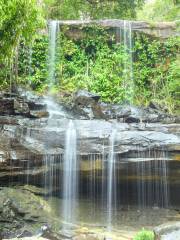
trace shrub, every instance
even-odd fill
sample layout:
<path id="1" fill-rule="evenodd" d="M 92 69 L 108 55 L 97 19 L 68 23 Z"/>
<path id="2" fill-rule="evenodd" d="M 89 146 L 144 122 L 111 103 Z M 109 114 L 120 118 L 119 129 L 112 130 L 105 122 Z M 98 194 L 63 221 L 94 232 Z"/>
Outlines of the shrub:
<path id="1" fill-rule="evenodd" d="M 142 230 L 139 232 L 137 234 L 134 238 L 133 240 L 154 240 L 155 239 L 154 232 L 143 229 L 144 230 Z"/>

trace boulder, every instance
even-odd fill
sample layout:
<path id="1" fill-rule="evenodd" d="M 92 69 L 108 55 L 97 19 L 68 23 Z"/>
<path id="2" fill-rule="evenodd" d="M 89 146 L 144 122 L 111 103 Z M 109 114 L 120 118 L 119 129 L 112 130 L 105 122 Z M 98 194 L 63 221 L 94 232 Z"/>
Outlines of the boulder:
<path id="1" fill-rule="evenodd" d="M 24 101 L 25 100 L 21 98 L 18 98 L 14 99 L 14 113 L 18 115 L 26 115 L 28 114 L 30 109 L 29 108 L 28 104 Z"/>
<path id="2" fill-rule="evenodd" d="M 5 93 L 6 94 L 1 94 L 0 103 L 0 115 L 20 115 L 25 117 L 34 118 L 39 118 L 48 117 L 49 115 L 48 111 L 47 113 L 47 108 L 46 104 L 41 103 L 40 99 L 36 98 L 28 100 L 27 97 L 28 96 L 20 96 L 16 94 L 14 95 L 9 94 Z"/>
<path id="3" fill-rule="evenodd" d="M 51 210 L 49 206 L 46 201 L 41 198 L 36 196 L 32 193 L 26 190 L 15 188 L 0 188 L 0 224 L 1 234 L 3 238 L 23 237 L 27 237 L 35 235 L 40 230 L 43 223 L 47 223 L 52 221 Z"/>
<path id="4" fill-rule="evenodd" d="M 180 222 L 169 222 L 164 224 L 163 224 L 154 228 L 154 232 L 156 237 L 156 240 L 176 240 L 180 239 L 179 236 L 180 238 Z"/>
<path id="5" fill-rule="evenodd" d="M 85 90 L 81 90 L 77 91 L 74 95 L 74 100 L 77 104 L 88 105 L 90 105 L 88 104 L 95 101 L 98 102 L 100 98 L 100 96 L 99 95 L 89 92 Z"/>
<path id="6" fill-rule="evenodd" d="M 164 122 L 169 123 L 178 122 L 178 118 L 174 116 L 167 114 L 164 109 L 164 112 L 159 105 L 154 102 L 150 103 L 149 107 L 142 107 L 124 104 L 113 104 L 100 102 L 100 96 L 83 90 L 79 90 L 81 91 L 76 92 L 72 100 L 72 104 L 71 111 L 74 112 L 76 118 L 83 119 L 103 119 L 105 120 L 116 119 L 120 122 L 133 123 L 138 123 L 143 122 L 147 123 Z"/>
<path id="7" fill-rule="evenodd" d="M 2 240 L 49 240 L 40 236 L 33 236 L 31 237 L 23 237 L 13 238 L 9 239 L 11 238 L 5 239 Z"/>
<path id="8" fill-rule="evenodd" d="M 4 99 L 0 99 L 0 115 L 13 115 L 14 113 L 14 101 L 13 99 L 9 99 L 3 98 Z"/>
<path id="9" fill-rule="evenodd" d="M 96 94 L 91 93 L 85 90 L 80 90 L 74 94 L 73 105 L 72 111 L 73 110 L 75 114 L 84 116 L 85 118 L 90 119 L 96 118 L 99 119 L 104 119 L 105 117 L 103 113 L 100 105 L 98 102 L 100 98 L 100 96 Z"/>

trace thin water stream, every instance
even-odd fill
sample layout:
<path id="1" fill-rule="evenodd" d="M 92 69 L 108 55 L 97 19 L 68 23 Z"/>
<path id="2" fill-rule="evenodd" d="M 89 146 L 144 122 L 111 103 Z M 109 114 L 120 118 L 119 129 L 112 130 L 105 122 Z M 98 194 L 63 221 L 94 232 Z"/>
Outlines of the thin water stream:
<path id="1" fill-rule="evenodd" d="M 81 126 L 76 127 L 76 121 L 69 120 L 65 133 L 63 165 L 59 165 L 59 169 L 63 176 L 54 182 L 54 174 L 57 174 L 56 170 L 57 166 L 53 158 L 45 157 L 44 162 L 47 169 L 44 180 L 46 189 L 47 187 L 52 194 L 55 183 L 63 186 L 59 191 L 59 207 L 60 215 L 64 224 L 64 230 L 68 229 L 68 224 L 74 224 L 79 221 L 85 221 L 86 217 L 84 212 L 98 222 L 106 225 L 107 231 L 112 231 L 113 227 L 119 220 L 124 221 L 129 218 L 128 210 L 123 212 L 123 208 L 128 209 L 137 204 L 137 208 L 132 212 L 138 216 L 138 211 L 150 209 L 154 207 L 166 208 L 169 206 L 168 185 L 168 168 L 163 151 L 161 151 L 162 156 L 156 155 L 149 152 L 149 158 L 153 156 L 155 160 L 146 162 L 147 155 L 137 150 L 137 157 L 143 161 L 136 161 L 133 170 L 129 168 L 129 163 L 125 162 L 121 162 L 121 157 L 115 153 L 115 149 L 116 137 L 119 131 L 112 126 L 112 131 L 109 138 L 109 152 L 103 153 L 103 155 L 96 153 L 89 154 L 83 160 L 78 155 L 78 130 L 81 130 Z M 133 40 L 131 22 L 124 20 L 124 25 L 119 30 L 119 37 L 120 41 L 124 46 L 124 50 L 127 56 L 124 60 L 124 69 L 123 74 L 124 82 L 125 100 L 132 104 L 134 86 L 133 79 Z M 49 39 L 48 74 L 49 87 L 52 88 L 55 83 L 56 43 L 59 23 L 56 21 L 49 22 Z M 57 105 L 52 104 L 52 101 L 47 100 L 46 102 L 49 108 L 50 112 L 51 127 L 53 127 L 53 119 L 64 117 L 63 112 Z M 158 157 L 164 158 L 161 162 L 157 160 Z M 87 208 L 87 212 L 83 210 L 84 206 Z M 132 171 L 134 175 L 132 179 Z"/>
<path id="2" fill-rule="evenodd" d="M 55 21 L 49 21 L 49 43 L 48 60 L 48 77 L 49 89 L 51 90 L 55 83 L 55 74 L 56 56 L 56 50 L 57 34 L 59 29 L 59 25 L 58 21 L 53 20 Z"/>
<path id="3" fill-rule="evenodd" d="M 116 170 L 116 159 L 114 151 L 114 147 L 116 134 L 116 130 L 114 128 L 110 137 L 110 147 L 108 161 L 108 166 L 107 185 L 107 223 L 107 227 L 110 232 L 112 228 L 112 209 L 115 208 L 116 210 Z"/>
<path id="4" fill-rule="evenodd" d="M 63 218 L 65 223 L 75 223 L 76 219 L 76 211 L 78 200 L 78 177 L 79 165 L 77 155 L 77 133 L 76 128 L 73 121 L 71 120 L 70 120 L 66 131 L 65 144 L 64 164 L 63 165 Z"/>

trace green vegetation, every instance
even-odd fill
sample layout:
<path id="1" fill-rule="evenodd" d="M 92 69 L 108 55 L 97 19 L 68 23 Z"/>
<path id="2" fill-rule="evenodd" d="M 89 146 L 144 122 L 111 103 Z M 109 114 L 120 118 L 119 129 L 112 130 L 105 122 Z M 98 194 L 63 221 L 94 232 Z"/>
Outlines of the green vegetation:
<path id="1" fill-rule="evenodd" d="M 180 5 L 179 0 L 153 0 L 155 1 L 148 2 L 144 5 L 142 9 L 138 11 L 137 16 L 137 17 L 139 20 L 162 21 L 168 21 L 179 20 L 180 18 Z"/>
<path id="2" fill-rule="evenodd" d="M 137 234 L 134 238 L 133 240 L 154 240 L 155 237 L 153 232 L 151 231 L 149 231 L 144 229 L 138 233 Z"/>
<path id="3" fill-rule="evenodd" d="M 5 0 L 0 0 L 0 60 L 0 85 L 6 86 L 12 84 L 17 80 L 18 70 L 17 64 L 18 60 L 18 53 L 21 42 L 28 44 L 32 42 L 33 38 L 36 34 L 37 29 L 43 26 L 43 21 L 41 7 L 38 5 L 36 0 L 13 0 L 9 1 Z"/>
<path id="4" fill-rule="evenodd" d="M 119 41 L 117 31 L 96 26 L 90 26 L 76 29 L 77 33 L 73 35 L 71 31 L 68 27 L 62 27 L 57 41 L 55 83 L 53 91 L 57 92 L 62 91 L 71 92 L 83 88 L 97 93 L 101 95 L 103 101 L 118 103 L 125 101 L 129 101 L 141 105 L 147 105 L 152 100 L 163 106 L 170 112 L 174 112 L 179 108 L 180 102 L 180 91 L 179 87 L 180 71 L 180 58 L 179 51 L 180 41 L 179 37 L 170 38 L 165 40 L 157 39 L 140 34 L 134 34 L 133 59 L 133 63 L 131 67 L 129 57 L 123 43 Z M 97 18 L 135 18 L 136 14 L 136 8 L 142 6 L 144 0 L 129 0 L 123 1 L 115 0 L 111 2 L 111 9 L 109 6 L 109 1 L 78 1 L 74 0 L 68 1 L 46 0 L 42 1 L 30 0 L 14 0 L 10 1 L 0 0 L 0 85 L 1 89 L 9 89 L 14 90 L 15 86 L 23 84 L 25 86 L 31 85 L 32 89 L 40 93 L 46 93 L 48 88 L 47 75 L 47 64 L 48 42 L 47 32 L 37 30 L 44 27 L 44 16 L 51 18 L 67 19 L 84 17 Z M 151 20 L 173 20 L 178 18 L 179 8 L 178 1 L 166 0 L 155 0 L 151 5 L 150 11 L 146 9 L 147 4 L 138 12 L 138 16 L 146 17 Z M 133 68 L 133 82 L 131 78 L 131 68 Z M 162 10 L 162 14 L 157 13 L 160 6 Z"/>
<path id="5" fill-rule="evenodd" d="M 141 35 L 136 37 L 135 44 L 135 56 L 134 67 L 135 93 L 135 102 L 140 104 L 147 103 L 151 100 L 158 102 L 162 106 L 166 106 L 167 110 L 171 112 L 180 106 L 180 89 L 178 85 L 180 77 L 180 57 L 179 53 L 180 39 L 179 37 L 170 38 L 163 42 L 157 40 L 153 40 Z"/>
<path id="6" fill-rule="evenodd" d="M 110 0 L 112 1 L 106 0 L 45 0 L 45 9 L 48 9 L 47 13 L 46 11 L 47 18 L 54 19 L 78 19 L 82 18 L 85 19 L 89 18 L 96 19 L 115 18 L 128 19 L 134 19 L 136 16 L 136 9 L 141 6 L 144 2 L 144 0 Z"/>
<path id="7" fill-rule="evenodd" d="M 167 108 L 170 113 L 176 110 L 180 104 L 180 92 L 178 83 L 180 78 L 179 52 L 180 40 L 178 37 L 170 38 L 162 42 L 159 40 L 150 38 L 141 34 L 134 35 L 133 64 L 133 82 L 130 78 L 130 64 L 126 50 L 124 48 L 124 44 L 116 41 L 117 36 L 116 32 L 108 34 L 110 30 L 95 26 L 89 26 L 79 30 L 83 32 L 83 37 L 76 39 L 68 36 L 69 28 L 61 28 L 61 32 L 58 38 L 56 61 L 56 83 L 54 87 L 55 92 L 61 91 L 72 92 L 82 88 L 100 94 L 104 102 L 113 102 L 118 103 L 126 100 L 131 101 L 139 105 L 147 105 L 152 100 Z M 28 55 L 22 52 L 19 64 L 19 72 L 20 78 L 19 82 L 30 80 L 32 88 L 40 92 L 45 92 L 48 86 L 47 77 L 47 62 L 48 40 L 46 36 L 40 36 L 33 44 L 32 53 L 31 74 L 27 76 L 27 70 L 29 62 L 27 58 Z M 128 83 L 128 97 L 126 94 L 124 86 L 124 78 L 130 79 Z M 127 62 L 126 67 L 128 76 L 125 77 L 124 62 Z"/>

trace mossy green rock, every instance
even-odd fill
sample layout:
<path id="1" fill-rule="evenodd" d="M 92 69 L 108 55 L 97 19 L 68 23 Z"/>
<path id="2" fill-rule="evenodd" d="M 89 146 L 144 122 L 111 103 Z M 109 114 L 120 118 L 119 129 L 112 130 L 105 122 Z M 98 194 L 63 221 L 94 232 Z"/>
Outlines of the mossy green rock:
<path id="1" fill-rule="evenodd" d="M 22 236 L 22 237 L 29 236 L 27 237 L 37 234 L 42 225 L 51 224 L 53 220 L 51 213 L 51 209 L 47 202 L 41 197 L 37 196 L 31 192 L 27 190 L 16 188 L 0 188 L 0 227 L 2 238 Z"/>

